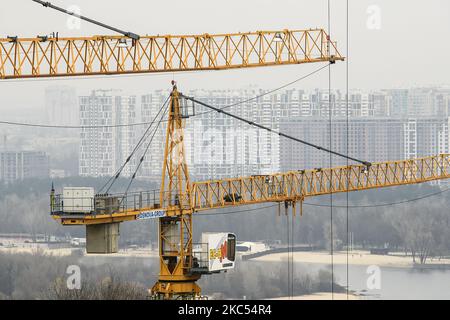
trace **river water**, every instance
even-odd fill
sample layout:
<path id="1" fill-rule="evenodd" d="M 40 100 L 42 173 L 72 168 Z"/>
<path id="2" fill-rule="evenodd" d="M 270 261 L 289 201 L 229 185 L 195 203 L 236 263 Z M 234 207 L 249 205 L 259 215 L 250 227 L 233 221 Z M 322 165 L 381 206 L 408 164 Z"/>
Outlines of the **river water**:
<path id="1" fill-rule="evenodd" d="M 421 299 L 450 300 L 450 270 L 421 270 L 410 268 L 379 267 L 379 281 L 372 282 L 368 281 L 373 274 L 368 273 L 368 266 L 360 265 L 349 265 L 348 271 L 349 289 L 360 295 L 365 299 L 382 299 L 386 300 L 395 299 Z M 98 257 L 84 257 L 83 262 L 85 265 L 93 266 L 113 263 L 118 270 L 128 267 L 132 259 L 124 257 L 122 258 L 108 258 L 102 256 Z M 331 270 L 330 264 L 324 264 L 297 262 L 294 264 L 295 274 L 307 273 L 312 275 L 316 275 L 320 269 Z M 136 261 L 140 260 L 146 263 L 141 267 L 144 275 L 147 280 L 151 272 L 152 281 L 156 280 L 158 262 L 156 257 L 143 257 L 135 259 Z M 274 270 L 287 267 L 285 262 L 266 262 L 250 260 L 248 261 L 238 261 L 236 268 L 238 270 L 248 264 Z M 347 284 L 347 269 L 346 265 L 334 265 L 334 277 L 337 283 L 345 287 Z"/>
<path id="2" fill-rule="evenodd" d="M 423 299 L 450 300 L 450 270 L 421 270 L 410 268 L 379 267 L 379 273 L 374 274 L 372 270 L 368 270 L 368 266 L 358 265 L 349 265 L 348 272 L 348 284 L 350 290 L 362 295 L 367 299 L 382 299 L 386 300 L 395 299 Z M 347 286 L 347 269 L 346 265 L 334 265 L 334 275 L 337 283 L 343 286 Z M 322 269 L 331 270 L 331 265 L 295 263 L 300 267 L 305 268 L 312 271 Z M 374 281 L 374 276 L 380 277 Z"/>

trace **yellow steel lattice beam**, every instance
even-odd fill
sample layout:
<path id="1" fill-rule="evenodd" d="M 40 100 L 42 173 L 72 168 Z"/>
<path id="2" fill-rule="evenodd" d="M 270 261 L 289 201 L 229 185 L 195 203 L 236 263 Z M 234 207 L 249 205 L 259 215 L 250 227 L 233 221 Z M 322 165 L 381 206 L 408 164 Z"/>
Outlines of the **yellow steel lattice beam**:
<path id="1" fill-rule="evenodd" d="M 450 154 L 442 154 L 440 155 L 408 160 L 373 163 L 370 168 L 360 165 L 343 166 L 330 169 L 296 171 L 274 174 L 198 182 L 192 183 L 191 204 L 192 210 L 197 211 L 234 206 L 271 202 L 292 201 L 301 201 L 305 198 L 333 193 L 345 192 L 422 183 L 430 181 L 450 178 Z M 135 220 L 141 212 L 155 209 L 151 208 L 130 209 L 124 210 L 108 215 L 86 215 L 82 217 L 60 216 L 54 216 L 55 220 L 60 218 L 63 224 L 91 224 L 117 222 Z M 170 208 L 160 208 L 161 210 L 170 211 Z M 188 213 L 190 209 L 185 212 L 181 210 L 180 213 Z"/>
<path id="2" fill-rule="evenodd" d="M 302 30 L 263 31 L 245 33 L 223 34 L 144 36 L 137 40 L 129 40 L 126 48 L 119 43 L 127 38 L 120 36 L 101 36 L 70 38 L 12 38 L 0 39 L 0 79 L 72 76 L 164 72 L 203 70 L 216 70 L 238 68 L 344 60 L 334 44 L 323 29 Z"/>
<path id="3" fill-rule="evenodd" d="M 450 178 L 450 155 L 445 153 L 440 155 L 408 160 L 373 163 L 369 168 L 362 165 L 355 165 L 324 169 L 304 170 L 275 174 L 254 176 L 193 183 L 192 194 L 192 206 L 196 211 L 231 206 L 269 202 L 292 201 L 300 201 L 307 197 L 351 191 L 355 191 L 378 188 L 421 183 L 429 181 Z"/>

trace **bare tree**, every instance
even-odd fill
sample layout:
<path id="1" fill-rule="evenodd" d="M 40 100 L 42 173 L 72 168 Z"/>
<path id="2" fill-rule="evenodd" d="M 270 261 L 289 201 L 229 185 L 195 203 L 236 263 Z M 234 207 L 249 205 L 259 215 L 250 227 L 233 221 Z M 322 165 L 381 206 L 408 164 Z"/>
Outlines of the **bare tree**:
<path id="1" fill-rule="evenodd" d="M 442 228 L 438 227 L 442 224 L 442 204 L 430 202 L 425 204 L 418 204 L 414 207 L 409 207 L 401 211 L 397 209 L 390 209 L 386 216 L 390 220 L 403 242 L 405 249 L 411 251 L 414 263 L 418 262 L 424 265 L 432 253 L 434 248 L 438 245 L 438 241 L 441 237 L 441 233 L 437 232 Z"/>
<path id="2" fill-rule="evenodd" d="M 68 289 L 64 280 L 60 278 L 53 283 L 48 290 L 46 298 L 58 300 L 143 300 L 148 298 L 148 293 L 146 288 L 139 284 L 130 282 L 122 282 L 118 276 L 114 276 L 112 277 L 107 277 L 101 280 L 96 281 L 94 280 L 86 280 L 82 282 L 80 289 Z"/>

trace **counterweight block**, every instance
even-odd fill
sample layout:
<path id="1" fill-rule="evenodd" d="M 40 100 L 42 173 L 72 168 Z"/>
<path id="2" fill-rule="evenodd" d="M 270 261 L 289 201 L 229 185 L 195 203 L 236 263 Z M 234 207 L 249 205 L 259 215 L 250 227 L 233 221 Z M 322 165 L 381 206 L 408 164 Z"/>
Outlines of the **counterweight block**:
<path id="1" fill-rule="evenodd" d="M 87 253 L 102 253 L 106 254 L 111 253 L 118 253 L 118 242 L 120 234 L 119 229 L 120 223 L 108 223 L 106 224 L 98 224 L 86 225 L 86 249 Z"/>

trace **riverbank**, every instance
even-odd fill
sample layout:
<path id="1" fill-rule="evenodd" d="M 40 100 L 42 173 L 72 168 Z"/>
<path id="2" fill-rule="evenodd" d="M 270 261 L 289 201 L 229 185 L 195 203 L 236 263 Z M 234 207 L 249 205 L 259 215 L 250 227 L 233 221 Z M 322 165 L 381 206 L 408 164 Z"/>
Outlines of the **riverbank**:
<path id="1" fill-rule="evenodd" d="M 158 251 L 147 248 L 128 249 L 124 249 L 120 250 L 116 253 L 108 254 L 86 254 L 85 248 L 59 248 L 51 249 L 39 247 L 34 247 L 30 246 L 28 247 L 0 247 L 0 253 L 13 254 L 32 254 L 39 253 L 50 256 L 62 257 L 69 256 L 74 252 L 79 251 L 83 252 L 83 255 L 90 257 L 95 257 L 99 256 L 104 257 L 141 257 L 145 258 L 150 257 L 158 257 Z"/>
<path id="2" fill-rule="evenodd" d="M 356 295 L 352 294 L 347 295 L 346 293 L 339 293 L 323 292 L 319 292 L 317 293 L 316 293 L 305 295 L 290 297 L 280 297 L 268 299 L 269 300 L 361 300 L 361 297 Z"/>
<path id="3" fill-rule="evenodd" d="M 406 268 L 410 268 L 414 266 L 413 259 L 411 256 L 407 256 L 402 253 L 398 253 L 386 255 L 380 255 L 372 254 L 368 251 L 353 251 L 348 254 L 348 257 L 346 251 L 335 251 L 332 257 L 328 252 L 307 252 L 296 252 L 292 253 L 294 262 L 303 263 L 331 264 L 331 260 L 333 257 L 333 264 L 338 265 L 347 265 L 347 261 L 349 265 L 376 265 L 380 267 Z M 253 261 L 270 262 L 278 262 L 287 260 L 289 254 L 285 252 L 281 253 L 270 254 L 252 259 Z M 450 259 L 441 259 L 440 261 L 437 259 L 431 259 L 426 262 L 435 265 L 450 265 Z"/>
<path id="4" fill-rule="evenodd" d="M 333 264 L 338 265 L 346 265 L 348 260 L 348 265 L 361 265 L 363 266 L 376 265 L 380 267 L 409 268 L 415 267 L 420 268 L 440 269 L 440 267 L 445 267 L 445 269 L 450 269 L 450 259 L 428 259 L 426 265 L 414 265 L 412 256 L 408 256 L 400 252 L 387 255 L 380 255 L 372 254 L 368 251 L 359 250 L 350 252 L 347 258 L 347 251 L 335 251 L 333 255 Z M 90 254 L 86 255 L 84 248 L 65 248 L 49 249 L 29 246 L 31 247 L 0 247 L 0 253 L 15 254 L 22 254 L 26 253 L 31 254 L 38 252 L 46 255 L 63 257 L 71 255 L 75 251 L 80 250 L 88 257 L 106 257 L 120 257 L 125 258 L 130 257 L 149 258 L 158 256 L 158 252 L 149 248 L 123 249 L 117 253 L 105 255 L 103 254 Z M 294 262 L 302 263 L 331 264 L 331 256 L 328 252 L 322 251 L 300 251 L 292 253 Z M 287 251 L 282 253 L 273 253 L 250 259 L 253 261 L 268 262 L 282 262 L 288 259 L 288 255 Z"/>
<path id="5" fill-rule="evenodd" d="M 63 257 L 70 256 L 75 249 L 71 248 L 46 249 L 37 247 L 12 247 L 4 248 L 6 247 L 1 248 L 0 246 L 0 253 L 9 254 L 35 254 L 37 253 L 50 256 Z"/>

